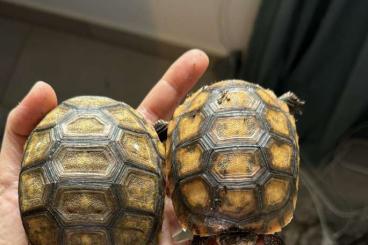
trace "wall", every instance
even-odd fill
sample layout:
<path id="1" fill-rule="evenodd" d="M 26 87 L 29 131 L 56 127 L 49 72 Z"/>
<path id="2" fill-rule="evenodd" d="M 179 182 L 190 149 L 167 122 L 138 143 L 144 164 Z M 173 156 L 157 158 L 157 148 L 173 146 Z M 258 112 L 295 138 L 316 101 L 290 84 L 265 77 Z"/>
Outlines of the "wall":
<path id="1" fill-rule="evenodd" d="M 183 1 L 175 0 L 136 0 L 132 1 L 116 0 L 103 1 L 99 0 L 75 0 L 71 1 L 49 0 L 7 0 L 5 1 L 21 4 L 30 7 L 75 18 L 98 24 L 139 34 L 186 47 L 196 47 L 201 48 L 221 56 L 228 54 L 231 50 L 243 48 L 247 46 L 261 0 L 187 0 Z"/>

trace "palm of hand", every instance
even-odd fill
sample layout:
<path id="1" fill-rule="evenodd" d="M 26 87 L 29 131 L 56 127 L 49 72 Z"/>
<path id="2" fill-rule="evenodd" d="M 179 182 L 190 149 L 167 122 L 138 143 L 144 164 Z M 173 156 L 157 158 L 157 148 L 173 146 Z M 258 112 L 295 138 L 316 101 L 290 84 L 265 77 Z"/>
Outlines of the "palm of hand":
<path id="1" fill-rule="evenodd" d="M 18 197 L 18 181 L 23 151 L 24 144 L 28 136 L 33 129 L 48 112 L 57 106 L 57 98 L 55 93 L 51 86 L 42 82 L 37 82 L 16 108 L 12 110 L 8 117 L 5 131 L 0 153 L 0 245 L 5 244 L 10 244 L 19 245 L 28 244 L 25 232 L 22 223 L 19 210 Z M 202 51 L 196 50 L 191 50 L 180 57 L 167 71 L 159 82 L 150 91 L 137 110 L 150 122 L 154 122 L 160 118 L 165 119 L 170 118 L 175 108 L 187 93 L 196 83 L 208 66 L 208 58 Z M 161 244 L 174 244 L 170 236 L 178 227 L 169 199 L 165 203 L 165 213 L 161 238 Z"/>

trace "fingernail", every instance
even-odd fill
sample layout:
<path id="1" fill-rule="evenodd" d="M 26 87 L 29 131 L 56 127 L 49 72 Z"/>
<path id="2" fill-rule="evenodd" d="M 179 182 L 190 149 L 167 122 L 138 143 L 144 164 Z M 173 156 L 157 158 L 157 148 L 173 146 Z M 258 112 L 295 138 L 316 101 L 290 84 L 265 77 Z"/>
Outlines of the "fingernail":
<path id="1" fill-rule="evenodd" d="M 34 84 L 30 90 L 34 90 L 33 89 L 42 85 L 46 84 L 46 83 L 42 81 L 38 81 L 34 83 Z"/>
<path id="2" fill-rule="evenodd" d="M 191 49 L 193 50 L 188 50 L 190 51 L 186 52 L 196 56 L 200 56 L 208 60 L 209 59 L 207 54 L 202 50 L 198 49 Z"/>

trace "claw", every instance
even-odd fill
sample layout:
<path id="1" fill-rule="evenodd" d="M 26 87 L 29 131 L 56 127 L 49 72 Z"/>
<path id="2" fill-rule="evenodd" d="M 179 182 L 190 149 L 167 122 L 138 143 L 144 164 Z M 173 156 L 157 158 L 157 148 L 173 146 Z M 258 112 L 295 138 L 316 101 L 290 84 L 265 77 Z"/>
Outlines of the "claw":
<path id="1" fill-rule="evenodd" d="M 174 234 L 173 236 L 173 240 L 177 242 L 182 242 L 187 241 L 193 239 L 193 234 L 188 230 L 181 229 L 181 230 Z"/>

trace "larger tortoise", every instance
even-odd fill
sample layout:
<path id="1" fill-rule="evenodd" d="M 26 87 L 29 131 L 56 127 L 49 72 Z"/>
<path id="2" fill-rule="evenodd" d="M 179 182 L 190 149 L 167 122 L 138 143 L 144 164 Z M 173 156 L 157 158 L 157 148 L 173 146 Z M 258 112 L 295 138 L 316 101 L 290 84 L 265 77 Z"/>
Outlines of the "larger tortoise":
<path id="1" fill-rule="evenodd" d="M 294 110 L 300 102 L 290 92 L 280 99 L 271 91 L 252 83 L 238 80 L 227 80 L 204 87 L 189 97 L 176 110 L 168 126 L 167 151 L 167 164 L 169 175 L 169 188 L 176 214 L 183 228 L 200 237 L 218 236 L 222 234 L 241 233 L 272 234 L 279 231 L 292 220 L 297 198 L 299 163 L 299 154 L 298 139 L 294 117 L 290 112 L 287 102 Z M 233 239 L 228 236 L 223 236 L 223 243 L 228 239 Z M 241 236 L 235 237 L 233 242 L 238 239 L 240 245 Z"/>
<path id="2" fill-rule="evenodd" d="M 67 100 L 52 111 L 40 122 L 28 139 L 23 160 L 19 186 L 20 208 L 24 226 L 31 243 L 35 245 L 58 244 L 81 245 L 133 244 L 153 244 L 157 242 L 162 220 L 164 189 L 163 177 L 161 167 L 164 150 L 152 126 L 129 106 L 106 97 L 82 96 Z"/>

